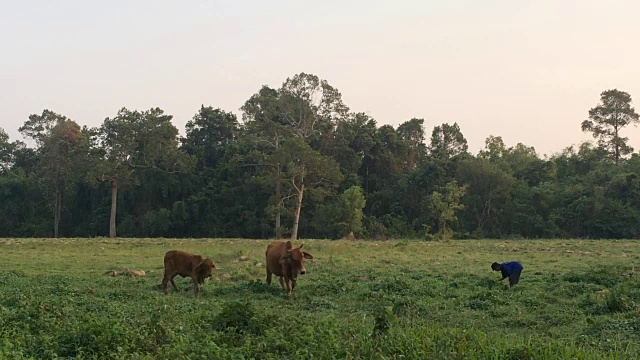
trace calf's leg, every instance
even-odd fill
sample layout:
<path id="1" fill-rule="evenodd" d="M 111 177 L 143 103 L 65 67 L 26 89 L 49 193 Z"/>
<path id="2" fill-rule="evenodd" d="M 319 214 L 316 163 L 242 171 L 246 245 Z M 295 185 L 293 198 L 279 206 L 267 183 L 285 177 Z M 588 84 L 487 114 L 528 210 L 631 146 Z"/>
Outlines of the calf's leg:
<path id="1" fill-rule="evenodd" d="M 174 279 L 177 275 L 178 274 L 174 274 L 170 279 L 170 281 L 174 289 L 178 292 L 179 292 L 179 290 L 174 280 Z"/>
<path id="2" fill-rule="evenodd" d="M 200 292 L 200 284 L 198 282 L 196 277 L 192 277 L 192 280 L 194 285 L 194 289 L 195 297 L 199 297 L 198 296 Z"/>
<path id="3" fill-rule="evenodd" d="M 168 285 L 169 281 L 171 281 L 173 285 L 173 279 L 170 273 L 165 271 L 164 276 L 162 282 L 163 292 L 165 295 L 168 294 Z M 174 286 L 175 288 L 175 283 Z"/>
<path id="4" fill-rule="evenodd" d="M 266 272 L 267 273 L 266 282 L 269 286 L 270 285 L 272 281 L 272 272 L 267 269 Z"/>

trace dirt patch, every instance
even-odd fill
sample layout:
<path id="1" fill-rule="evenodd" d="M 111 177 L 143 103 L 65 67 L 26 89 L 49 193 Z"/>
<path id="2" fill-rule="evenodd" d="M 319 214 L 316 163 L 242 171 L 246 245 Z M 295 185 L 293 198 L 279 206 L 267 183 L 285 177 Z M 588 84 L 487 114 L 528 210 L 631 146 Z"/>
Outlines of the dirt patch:
<path id="1" fill-rule="evenodd" d="M 146 275 L 146 272 L 143 270 L 133 270 L 126 269 L 122 270 L 110 270 L 104 273 L 107 275 L 114 277 L 119 276 L 124 276 L 141 277 Z"/>

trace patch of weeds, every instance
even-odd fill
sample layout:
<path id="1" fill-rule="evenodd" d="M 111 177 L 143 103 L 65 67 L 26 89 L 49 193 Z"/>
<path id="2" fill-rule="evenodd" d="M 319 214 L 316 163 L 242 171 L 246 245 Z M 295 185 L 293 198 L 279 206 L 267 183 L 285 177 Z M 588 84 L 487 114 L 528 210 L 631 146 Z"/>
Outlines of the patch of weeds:
<path id="1" fill-rule="evenodd" d="M 519 346 L 517 347 L 511 348 L 506 351 L 504 359 L 509 360 L 523 360 L 536 359 L 536 354 L 530 347 L 526 346 Z"/>
<path id="2" fill-rule="evenodd" d="M 482 287 L 486 288 L 490 290 L 494 289 L 499 288 L 503 285 L 494 279 L 486 277 L 485 277 L 478 279 L 478 285 Z"/>
<path id="3" fill-rule="evenodd" d="M 612 289 L 604 295 L 604 303 L 606 307 L 611 313 L 626 312 L 630 311 L 635 308 L 635 304 L 626 296 L 618 289 Z"/>
<path id="4" fill-rule="evenodd" d="M 409 277 L 414 280 L 420 280 L 418 281 L 424 280 L 428 277 L 425 273 L 421 272 L 415 272 L 415 271 L 410 273 Z"/>
<path id="5" fill-rule="evenodd" d="M 382 280 L 371 284 L 369 287 L 371 291 L 379 292 L 383 292 L 389 294 L 406 294 L 410 286 L 403 278 L 397 277 L 392 278 L 380 279 Z"/>
<path id="6" fill-rule="evenodd" d="M 397 323 L 398 320 L 396 315 L 394 313 L 392 306 L 385 306 L 378 309 L 377 310 L 374 316 L 374 323 L 373 336 L 384 336 L 389 330 L 393 324 Z"/>
<path id="7" fill-rule="evenodd" d="M 339 306 L 334 302 L 325 298 L 309 298 L 305 306 L 305 309 L 309 311 L 315 311 L 335 309 Z"/>
<path id="8" fill-rule="evenodd" d="M 409 312 L 416 307 L 416 303 L 412 298 L 401 296 L 392 299 L 393 303 L 393 308 L 395 312 L 398 316 L 404 316 Z"/>
<path id="9" fill-rule="evenodd" d="M 564 297 L 576 297 L 591 292 L 598 287 L 596 287 L 592 284 L 579 282 L 575 283 L 569 282 L 571 283 L 555 284 L 549 286 L 551 287 L 550 292 L 560 295 Z"/>
<path id="10" fill-rule="evenodd" d="M 470 297 L 466 306 L 474 310 L 487 310 L 495 306 L 504 304 L 504 300 L 500 297 L 499 297 L 497 293 L 489 291 L 479 293 L 475 294 Z"/>
<path id="11" fill-rule="evenodd" d="M 126 291 L 121 289 L 117 289 L 110 292 L 107 296 L 109 299 L 119 301 L 125 301 L 130 299 L 131 295 Z"/>
<path id="12" fill-rule="evenodd" d="M 586 313 L 594 315 L 599 315 L 621 313 L 625 313 L 637 309 L 636 304 L 624 293 L 620 287 L 602 290 L 593 295 L 589 295 L 583 298 L 579 305 Z"/>
<path id="13" fill-rule="evenodd" d="M 256 311 L 253 305 L 248 302 L 243 302 L 236 301 L 226 303 L 223 307 L 220 313 L 211 320 L 213 330 L 221 332 L 226 335 L 225 340 L 229 343 L 233 343 L 242 342 L 245 335 L 262 335 L 266 329 L 270 328 L 274 322 L 274 318 L 262 315 Z"/>
<path id="14" fill-rule="evenodd" d="M 563 280 L 573 283 L 588 284 L 595 284 L 606 287 L 611 287 L 621 281 L 621 278 L 617 271 L 615 267 L 602 267 L 596 268 L 588 272 L 578 273 L 569 273 L 563 276 Z"/>
<path id="15" fill-rule="evenodd" d="M 504 321 L 504 326 L 508 328 L 529 328 L 534 326 L 538 324 L 534 321 L 530 319 L 516 318 L 511 318 L 513 319 L 508 319 Z"/>
<path id="16" fill-rule="evenodd" d="M 57 354 L 63 357 L 76 357 L 86 355 L 95 356 L 99 358 L 105 358 L 114 353 L 121 352 L 128 348 L 128 345 L 133 343 L 135 329 L 127 328 L 122 323 L 106 318 L 101 318 L 90 316 L 85 318 L 80 322 L 69 324 L 65 330 L 57 340 L 58 345 Z"/>
<path id="17" fill-rule="evenodd" d="M 345 279 L 339 278 L 334 278 L 326 282 L 314 284 L 309 284 L 308 287 L 313 287 L 315 292 L 325 295 L 332 294 L 339 294 L 343 293 L 347 291 L 349 287 L 349 283 Z"/>
<path id="18" fill-rule="evenodd" d="M 534 309 L 538 309 L 546 305 L 541 302 L 539 298 L 535 297 L 529 297 L 521 300 L 522 304 L 526 306 L 527 308 L 532 310 Z"/>
<path id="19" fill-rule="evenodd" d="M 588 318 L 587 322 L 589 326 L 583 329 L 580 337 L 584 337 L 583 341 L 595 343 L 606 343 L 611 345 L 611 339 L 615 338 L 619 339 L 620 338 L 628 340 L 638 341 L 640 338 L 640 320 L 634 316 L 633 317 L 615 318 L 605 318 L 601 317 L 597 318 Z"/>
<path id="20" fill-rule="evenodd" d="M 9 270 L 11 271 L 8 271 L 0 272 L 0 284 L 4 285 L 13 283 L 17 280 L 26 277 L 25 273 L 21 271 Z"/>

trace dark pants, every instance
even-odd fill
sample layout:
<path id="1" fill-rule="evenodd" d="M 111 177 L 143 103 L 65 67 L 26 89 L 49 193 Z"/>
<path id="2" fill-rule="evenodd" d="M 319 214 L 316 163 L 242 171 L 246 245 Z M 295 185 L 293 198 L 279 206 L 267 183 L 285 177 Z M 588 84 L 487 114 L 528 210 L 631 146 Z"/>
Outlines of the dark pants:
<path id="1" fill-rule="evenodd" d="M 515 285 L 519 282 L 521 271 L 514 273 L 513 274 L 509 276 L 509 280 L 510 286 L 514 286 Z"/>

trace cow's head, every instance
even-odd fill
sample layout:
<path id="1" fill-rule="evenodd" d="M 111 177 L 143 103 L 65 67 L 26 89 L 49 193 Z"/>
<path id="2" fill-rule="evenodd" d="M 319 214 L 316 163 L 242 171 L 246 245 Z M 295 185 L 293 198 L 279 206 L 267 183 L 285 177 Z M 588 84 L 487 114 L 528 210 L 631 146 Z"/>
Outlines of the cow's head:
<path id="1" fill-rule="evenodd" d="M 212 272 L 215 267 L 215 265 L 211 259 L 207 258 L 207 259 L 202 260 L 197 266 L 196 270 L 198 283 L 202 285 L 203 283 L 204 285 L 205 278 L 211 277 L 212 276 Z"/>
<path id="2" fill-rule="evenodd" d="M 313 259 L 313 256 L 307 252 L 301 251 L 303 245 L 297 248 L 293 248 L 291 241 L 287 241 L 286 246 L 287 256 L 280 261 L 287 266 L 290 278 L 295 281 L 299 273 L 300 274 L 305 274 L 306 270 L 304 262 L 305 259 Z"/>

